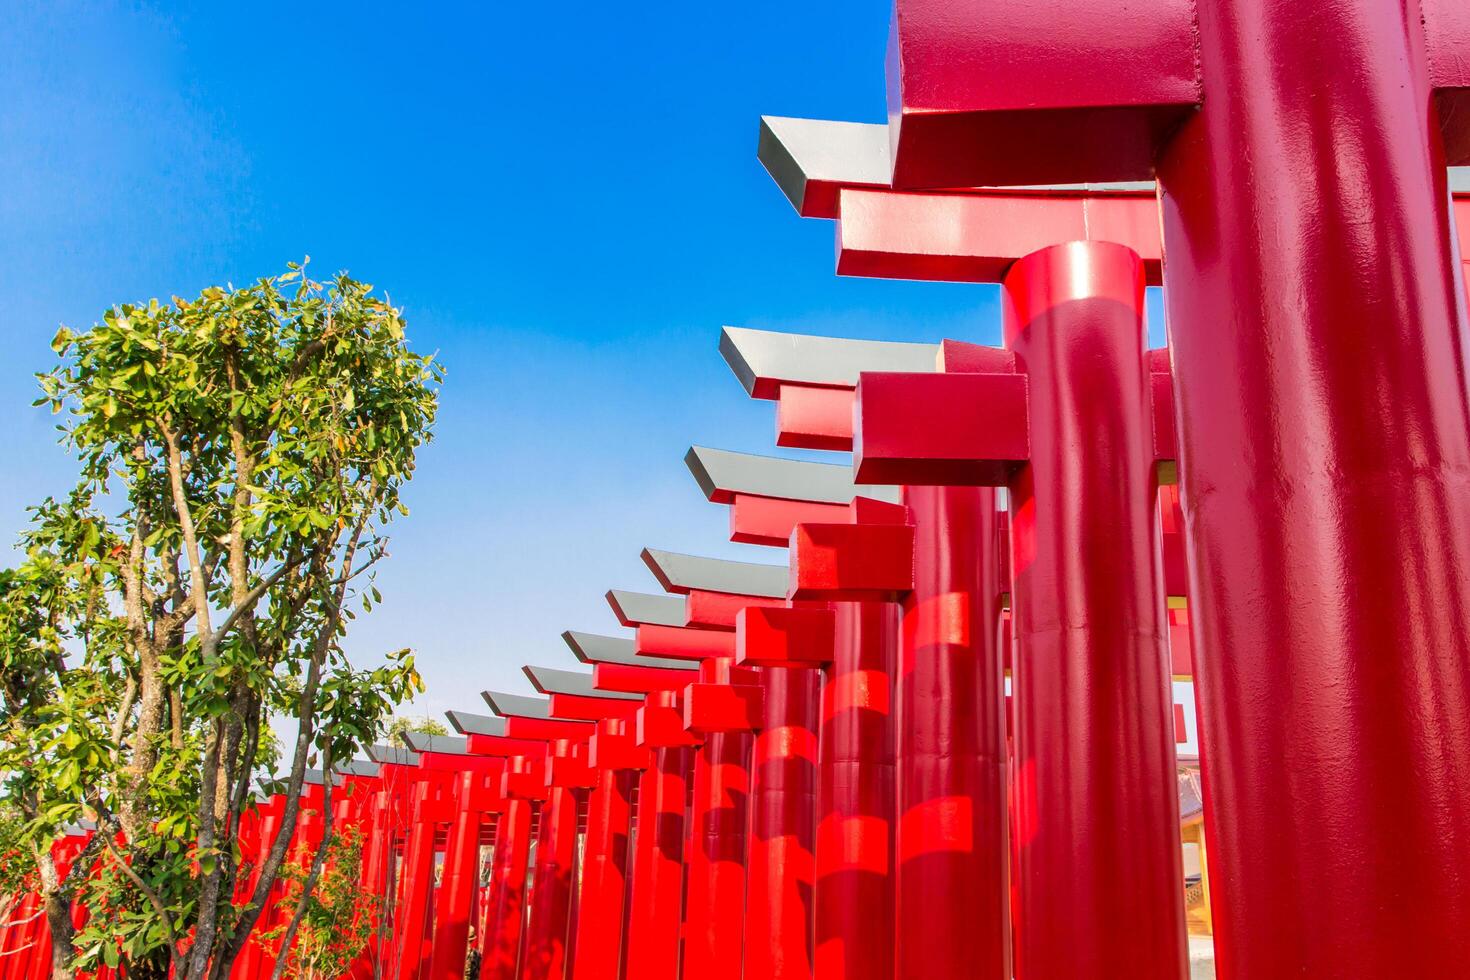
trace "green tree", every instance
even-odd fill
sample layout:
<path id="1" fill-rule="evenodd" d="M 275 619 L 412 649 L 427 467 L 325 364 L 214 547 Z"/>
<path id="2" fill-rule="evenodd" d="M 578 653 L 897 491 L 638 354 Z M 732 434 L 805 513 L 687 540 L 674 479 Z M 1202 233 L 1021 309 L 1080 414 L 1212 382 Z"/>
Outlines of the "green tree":
<path id="1" fill-rule="evenodd" d="M 97 844 L 59 888 L 82 886 L 92 916 L 80 936 L 58 933 L 57 980 L 71 976 L 76 948 L 86 961 L 123 959 L 133 980 L 167 974 L 186 980 L 224 977 L 254 926 L 287 855 L 307 765 L 331 768 L 380 735 L 394 707 L 422 689 L 409 652 L 400 650 L 375 669 L 353 668 L 340 646 L 349 620 L 379 600 L 372 569 L 386 555 L 386 525 L 406 509 L 399 496 L 432 429 L 442 371 L 407 345 L 401 311 L 343 273 L 324 283 L 308 279 L 304 263 L 245 288 L 207 288 L 195 299 L 119 306 L 86 332 L 60 331 L 54 343 L 62 363 L 41 379 L 45 402 L 63 416 L 64 443 L 77 455 L 82 475 L 70 498 L 38 507 L 20 577 L 33 580 L 46 559 L 68 569 L 64 590 L 28 586 L 22 606 L 49 620 L 49 633 L 24 624 L 16 633 L 46 642 L 15 648 L 13 680 L 19 690 L 37 670 L 62 709 L 20 699 L 5 746 L 41 751 L 29 777 L 10 775 L 7 790 L 50 779 L 62 800 L 37 799 L 31 837 L 38 855 L 78 813 L 98 820 Z M 270 785 L 286 797 L 281 830 L 260 865 L 254 889 L 240 899 L 239 817 L 276 763 L 268 721 L 275 715 L 296 722 L 296 737 L 281 749 L 285 775 Z"/>
<path id="2" fill-rule="evenodd" d="M 314 882 L 308 867 L 312 857 L 299 849 L 288 862 L 281 876 L 285 883 L 282 901 L 303 904 L 303 913 L 260 938 L 277 946 L 276 976 L 287 975 L 300 980 L 332 980 L 343 975 L 365 949 L 377 926 L 382 907 L 379 898 L 363 893 L 359 882 L 363 859 L 362 836 L 357 828 L 351 827 L 335 835 L 325 853 L 324 868 Z"/>

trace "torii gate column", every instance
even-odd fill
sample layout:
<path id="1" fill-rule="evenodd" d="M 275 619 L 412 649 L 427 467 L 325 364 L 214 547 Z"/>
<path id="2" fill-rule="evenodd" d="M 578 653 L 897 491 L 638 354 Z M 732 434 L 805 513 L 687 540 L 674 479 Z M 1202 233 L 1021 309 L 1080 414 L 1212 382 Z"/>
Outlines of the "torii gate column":
<path id="1" fill-rule="evenodd" d="M 1212 885 L 1224 899 L 1214 911 L 1222 976 L 1379 978 L 1444 975 L 1463 969 L 1463 940 L 1470 915 L 1470 614 L 1470 419 L 1442 149 L 1424 69 L 1418 7 L 1391 0 L 1316 5 L 1309 16 L 1254 0 L 1201 5 L 1201 60 L 1209 107 L 1185 127 L 1159 168 L 1170 277 L 1170 333 L 1177 383 L 1182 498 L 1192 557 L 1191 589 L 1207 782 Z"/>
<path id="2" fill-rule="evenodd" d="M 1470 404 L 1466 404 L 1465 325 L 1457 308 L 1445 164 L 1469 158 L 1470 19 L 1461 0 L 1167 0 L 1136 8 L 1096 2 L 1030 7 L 989 0 L 958 6 L 936 0 L 899 0 L 894 53 L 895 184 L 904 188 L 1145 177 L 1156 168 L 1161 187 L 1182 494 L 1188 544 L 1218 967 L 1222 980 L 1297 978 L 1372 980 L 1462 973 L 1464 925 L 1470 918 L 1470 612 Z"/>

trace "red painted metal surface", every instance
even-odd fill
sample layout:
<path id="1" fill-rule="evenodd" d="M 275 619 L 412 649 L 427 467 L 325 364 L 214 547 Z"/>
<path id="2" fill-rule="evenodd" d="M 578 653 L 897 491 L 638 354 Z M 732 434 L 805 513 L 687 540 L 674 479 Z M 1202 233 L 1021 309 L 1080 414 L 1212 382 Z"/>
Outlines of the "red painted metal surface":
<path id="1" fill-rule="evenodd" d="M 813 893 L 814 913 L 814 976 L 819 980 L 890 980 L 894 975 L 892 920 L 894 900 L 892 866 L 894 786 L 891 679 L 896 657 L 898 609 L 892 602 L 837 603 L 835 661 L 826 672 L 821 711 L 818 812 Z"/>
<path id="2" fill-rule="evenodd" d="M 1150 285 L 1162 284 L 1162 251 L 1156 197 L 1152 192 L 1095 194 L 982 191 L 950 194 L 911 194 L 856 189 L 841 191 L 837 271 L 841 275 L 954 282 L 999 282 L 1016 258 L 1057 243 L 1078 240 L 1109 241 L 1127 245 L 1142 256 Z"/>
<path id="3" fill-rule="evenodd" d="M 894 157 L 893 186 L 907 189 L 1039 184 L 1081 180 L 1150 179 L 1157 148 L 1202 99 L 1194 46 L 1194 4 L 1187 0 L 1161 0 L 1141 6 L 1049 0 L 1020 4 L 975 0 L 957 6 L 952 0 L 897 0 L 888 58 L 890 129 Z M 1289 171 L 1271 171 L 1273 178 L 1285 179 Z"/>
<path id="4" fill-rule="evenodd" d="M 551 713 L 561 719 L 588 721 L 594 722 L 609 717 L 620 717 L 631 718 L 638 708 L 638 702 L 570 694 L 552 693 L 549 697 Z"/>
<path id="5" fill-rule="evenodd" d="M 736 616 L 742 609 L 759 606 L 768 607 L 783 607 L 786 600 L 779 598 L 755 597 L 743 595 L 695 590 L 691 590 L 686 596 L 686 611 L 689 627 L 696 628 L 734 630 Z"/>
<path id="6" fill-rule="evenodd" d="M 395 915 L 394 944 L 398 962 L 397 980 L 421 980 L 427 976 L 432 954 L 431 943 L 427 941 L 432 918 L 431 910 L 434 887 L 435 845 L 438 825 L 453 818 L 452 787 L 446 774 L 425 771 L 415 787 L 414 809 L 405 849 L 400 901 Z M 309 831 L 304 835 L 310 848 L 313 832 Z M 317 822 L 313 820 L 307 825 L 314 828 Z"/>
<path id="7" fill-rule="evenodd" d="M 1464 47 L 1435 51 L 1467 21 L 1464 3 L 1412 4 L 1381 0 L 1294 7 L 1262 0 L 1200 4 L 1198 49 L 1206 96 L 1204 110 L 1183 128 L 1160 162 L 1163 220 L 1170 253 L 1169 327 L 1178 395 L 1181 491 L 1193 565 L 1190 583 L 1219 971 L 1228 980 L 1302 976 L 1370 980 L 1462 972 L 1464 923 L 1470 920 L 1470 686 L 1470 642 L 1462 623 L 1470 606 L 1470 458 L 1462 288 L 1453 265 L 1440 125 L 1450 125 L 1450 146 L 1465 147 L 1465 113 L 1434 118 L 1431 87 L 1465 71 Z M 1420 14 L 1430 27 L 1428 62 Z"/>
<path id="8" fill-rule="evenodd" d="M 862 422 L 854 444 L 854 473 L 858 481 L 916 485 L 1003 485 L 1016 465 L 1029 455 L 1027 378 L 1015 373 L 952 373 L 948 374 L 880 373 L 864 373 L 856 391 Z M 933 424 L 913 425 L 916 412 Z"/>
<path id="9" fill-rule="evenodd" d="M 709 980 L 740 980 L 742 974 L 746 877 L 746 839 L 748 824 L 750 734 L 717 731 L 709 733 L 694 757 L 688 849 L 686 855 L 687 882 L 683 963 L 683 976 Z M 733 666 L 733 658 L 717 658 L 702 662 L 699 673 L 704 685 L 730 685 L 750 680 L 754 672 Z M 733 640 L 731 634 L 709 633 Z"/>
<path id="10" fill-rule="evenodd" d="M 742 666 L 783 668 L 787 667 L 806 668 L 825 666 L 833 661 L 834 647 L 835 614 L 829 606 L 802 606 L 781 609 L 753 608 L 743 611 L 737 618 L 737 663 Z"/>
<path id="11" fill-rule="evenodd" d="M 751 760 L 750 833 L 748 844 L 744 980 L 810 980 L 813 974 L 813 897 L 820 674 L 813 670 L 771 668 L 759 672 L 764 691 L 761 730 L 754 739 Z M 827 641 L 827 656 L 832 655 L 830 634 Z"/>
<path id="12" fill-rule="evenodd" d="M 492 767 L 481 771 L 472 769 L 461 774 L 455 788 L 455 818 L 448 837 L 434 917 L 434 942 L 428 980 L 463 980 L 468 946 L 471 910 L 476 888 L 482 823 L 486 820 L 491 808 L 499 805 L 503 799 L 499 791 L 504 760 L 494 758 Z M 458 757 L 463 762 L 474 762 L 473 757 Z"/>
<path id="13" fill-rule="evenodd" d="M 728 631 L 651 625 L 640 625 L 636 632 L 635 647 L 637 654 L 675 659 L 699 660 L 721 657 L 734 657 L 733 637 Z"/>
<path id="14" fill-rule="evenodd" d="M 550 786 L 541 810 L 533 865 L 529 912 L 524 930 L 519 977 L 523 980 L 563 980 L 567 963 L 572 895 L 575 870 L 578 813 L 575 791 L 564 786 Z M 573 752 L 572 741 L 560 740 L 551 744 L 551 756 L 568 756 Z"/>
<path id="15" fill-rule="evenodd" d="M 1169 683 L 1155 500 L 1157 491 L 1143 334 L 1143 276 L 1137 257 L 1121 245 L 1077 242 L 1044 250 L 1020 260 L 1003 283 L 1004 338 L 1030 381 L 1032 454 L 1011 484 L 1014 628 L 1020 653 L 1014 667 L 1017 849 L 1016 974 L 1026 980 L 1129 977 L 1177 980 L 1187 974 Z"/>
<path id="16" fill-rule="evenodd" d="M 786 547 L 794 524 L 806 522 L 815 523 L 847 521 L 850 509 L 847 504 L 791 500 L 737 493 L 732 495 L 729 508 L 731 541 L 780 547 Z"/>
<path id="17" fill-rule="evenodd" d="M 760 727 L 763 716 L 762 687 L 755 683 L 741 684 L 699 682 L 689 685 L 685 690 L 683 698 L 683 719 L 686 730 L 704 735 L 726 732 L 754 732 Z"/>
<path id="18" fill-rule="evenodd" d="M 515 980 L 519 962 L 520 944 L 526 897 L 527 867 L 534 805 L 528 800 L 511 798 L 506 800 L 497 828 L 494 869 L 486 919 L 486 938 L 484 942 L 481 975 L 486 980 Z"/>
<path id="19" fill-rule="evenodd" d="M 631 888 L 625 976 L 631 980 L 679 980 L 686 809 L 692 754 L 688 747 L 655 749 L 653 765 L 640 778 Z M 655 698 L 673 695 L 651 695 Z"/>
<path id="20" fill-rule="evenodd" d="M 793 532 L 790 545 L 791 595 L 792 600 L 879 600 L 895 598 L 913 588 L 913 527 L 903 524 L 800 524 Z"/>
<path id="21" fill-rule="evenodd" d="M 690 671 L 607 663 L 593 664 L 593 686 L 600 690 L 627 693 L 649 693 L 655 691 L 680 691 L 690 680 Z"/>
<path id="22" fill-rule="evenodd" d="M 636 772 L 608 767 L 597 770 L 597 784 L 589 796 L 586 836 L 577 900 L 576 953 L 571 974 L 573 980 L 618 980 L 623 959 L 624 905 L 627 892 L 630 851 L 629 844 L 633 796 Z M 594 739 L 602 737 L 602 726 Z"/>
<path id="23" fill-rule="evenodd" d="M 895 936 L 897 976 L 944 980 L 1010 980 L 1007 858 L 1006 750 L 1002 661 L 997 641 L 1000 616 L 1000 553 L 995 494 L 990 488 L 907 487 L 903 495 L 915 522 L 914 591 L 904 599 L 895 695 L 897 787 Z"/>
<path id="24" fill-rule="evenodd" d="M 851 448 L 852 432 L 853 393 L 851 388 L 822 387 L 782 382 L 779 389 L 776 414 L 777 445 L 785 447 L 841 451 L 847 451 Z"/>

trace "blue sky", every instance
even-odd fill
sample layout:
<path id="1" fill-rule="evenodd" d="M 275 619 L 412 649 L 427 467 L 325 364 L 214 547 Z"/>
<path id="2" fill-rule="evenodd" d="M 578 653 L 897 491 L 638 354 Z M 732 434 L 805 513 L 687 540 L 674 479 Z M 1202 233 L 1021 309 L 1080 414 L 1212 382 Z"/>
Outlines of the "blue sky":
<path id="1" fill-rule="evenodd" d="M 425 453 L 379 582 L 386 603 L 356 623 L 349 649 L 364 661 L 395 647 L 414 646 L 430 688 L 412 711 L 480 710 L 480 688 L 526 690 L 521 663 L 571 666 L 561 629 L 616 630 L 601 594 L 610 587 L 658 591 L 636 556 L 643 545 L 766 561 L 776 553 L 727 544 L 725 509 L 704 502 L 680 460 L 690 443 L 773 452 L 772 406 L 748 400 L 715 351 L 721 324 L 889 339 L 998 341 L 994 288 L 835 278 L 831 223 L 798 219 L 754 158 L 760 113 L 881 121 L 888 0 L 434 5 L 432 13 L 394 4 L 182 4 L 9 3 L 0 47 L 0 356 L 0 534 L 20 530 L 26 504 L 67 487 L 72 471 L 46 414 L 27 407 L 57 325 L 88 326 L 109 304 L 251 280 L 309 252 L 319 272 L 347 268 L 405 305 L 414 346 L 438 351 L 448 370 L 437 440 Z"/>

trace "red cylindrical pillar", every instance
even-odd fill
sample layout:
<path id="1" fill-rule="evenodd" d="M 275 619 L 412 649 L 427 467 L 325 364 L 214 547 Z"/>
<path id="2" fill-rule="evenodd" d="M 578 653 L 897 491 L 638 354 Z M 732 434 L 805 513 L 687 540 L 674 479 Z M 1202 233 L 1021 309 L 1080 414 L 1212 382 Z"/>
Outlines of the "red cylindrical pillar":
<path id="1" fill-rule="evenodd" d="M 704 743 L 695 751 L 687 869 L 683 975 L 708 980 L 739 980 L 742 974 L 746 873 L 746 833 L 748 825 L 750 734 L 728 732 L 707 734 Z M 699 673 L 701 683 L 730 684 L 733 659 L 718 657 L 702 661 Z"/>
<path id="2" fill-rule="evenodd" d="M 632 771 L 603 768 L 597 772 L 598 785 L 589 794 L 587 830 L 578 896 L 579 913 L 577 918 L 576 955 L 572 972 L 573 980 L 618 980 L 622 963 L 631 811 L 635 776 Z"/>
<path id="3" fill-rule="evenodd" d="M 1022 980 L 1179 980 L 1187 974 L 1172 707 L 1148 377 L 1145 362 L 1142 265 L 1135 252 L 1112 243 L 1076 242 L 1041 250 L 1018 261 L 1002 285 L 1005 342 L 1028 377 L 1031 454 L 1012 481 L 1013 614 L 1018 649 L 1014 668 L 1018 888 L 1016 974 Z"/>
<path id="4" fill-rule="evenodd" d="M 999 646 L 1000 581 L 995 490 L 981 487 L 908 487 L 903 494 L 915 527 L 915 588 L 903 602 L 899 667 L 895 681 L 897 786 L 896 879 L 896 953 L 899 977 L 1010 979 L 1003 669 Z"/>
<path id="5" fill-rule="evenodd" d="M 692 750 L 688 748 L 656 748 L 653 753 L 653 765 L 641 774 L 638 796 L 625 976 L 642 980 L 679 980 L 686 811 Z M 651 692 L 646 701 L 651 705 L 678 706 L 678 695 L 674 692 Z"/>
<path id="6" fill-rule="evenodd" d="M 531 907 L 524 932 L 520 976 L 524 980 L 562 980 L 566 961 L 577 837 L 577 801 L 574 789 L 552 785 L 542 809 L 537 837 L 530 899 Z M 553 754 L 571 753 L 570 743 L 551 742 Z"/>
<path id="7" fill-rule="evenodd" d="M 1321 3 L 1295 9 L 1263 0 L 1220 0 L 1199 4 L 1198 57 L 1208 110 L 1184 125 L 1161 163 L 1162 211 L 1169 252 L 1169 323 L 1176 381 L 1182 495 L 1192 564 L 1190 583 L 1217 968 L 1225 980 L 1305 976 L 1370 980 L 1463 973 L 1465 925 L 1470 918 L 1470 663 L 1470 492 L 1470 410 L 1466 386 L 1466 326 L 1460 310 L 1441 137 L 1425 72 L 1421 4 L 1391 0 Z"/>
<path id="8" fill-rule="evenodd" d="M 398 965 L 397 980 L 419 980 L 427 964 L 424 940 L 434 882 L 436 823 L 432 820 L 434 787 L 426 782 L 416 787 L 418 795 L 405 849 L 401 902 L 397 910 L 395 937 Z"/>
<path id="9" fill-rule="evenodd" d="M 533 803 L 528 800 L 511 797 L 506 799 L 497 825 L 494 872 L 490 884 L 481 970 L 483 980 L 516 980 L 525 904 L 528 860 L 532 829 Z"/>
<path id="10" fill-rule="evenodd" d="M 814 863 L 820 673 L 809 669 L 766 668 L 759 671 L 764 692 L 762 728 L 754 740 L 750 766 L 751 786 L 744 980 L 811 980 L 813 967 L 812 898 Z"/>
<path id="11" fill-rule="evenodd" d="M 484 772 L 468 771 L 460 773 L 457 787 L 455 820 L 450 829 L 434 918 L 434 937 L 428 980 L 462 980 L 468 948 L 470 913 L 475 891 L 482 813 L 474 807 L 478 796 L 477 787 L 490 777 Z M 498 770 L 492 777 L 499 780 Z"/>
<path id="12" fill-rule="evenodd" d="M 836 602 L 836 634 L 833 664 L 825 670 L 819 755 L 819 815 L 815 851 L 814 913 L 815 921 L 815 977 L 819 980 L 890 980 L 894 976 L 892 859 L 894 796 L 894 748 L 891 711 L 892 672 L 896 658 L 899 607 L 891 602 Z"/>

